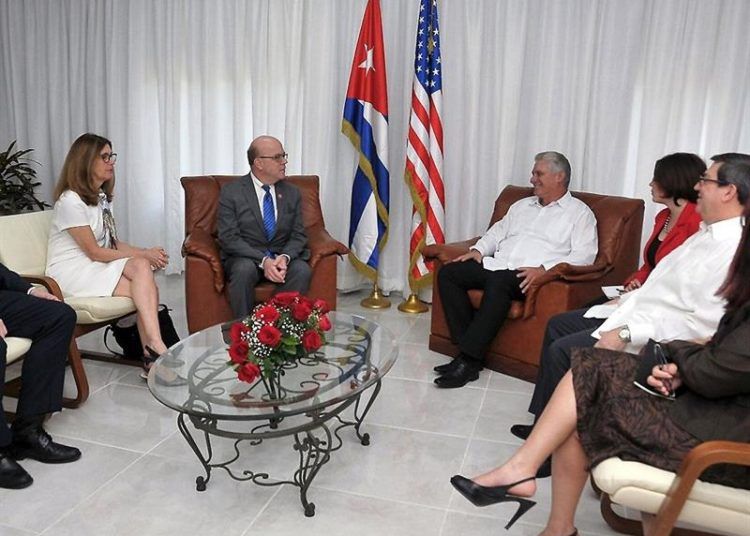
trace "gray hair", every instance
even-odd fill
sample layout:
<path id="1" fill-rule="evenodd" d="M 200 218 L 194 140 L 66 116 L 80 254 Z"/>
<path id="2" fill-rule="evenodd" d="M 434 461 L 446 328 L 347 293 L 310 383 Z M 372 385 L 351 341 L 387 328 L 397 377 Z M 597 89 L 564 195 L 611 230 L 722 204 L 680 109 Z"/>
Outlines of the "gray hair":
<path id="1" fill-rule="evenodd" d="M 747 210 L 750 197 L 750 155 L 739 153 L 726 153 L 712 156 L 711 161 L 722 164 L 717 173 L 717 178 L 721 184 L 732 184 L 736 186 L 738 200 Z"/>
<path id="2" fill-rule="evenodd" d="M 571 167 L 567 158 L 561 153 L 553 151 L 546 151 L 537 154 L 534 159 L 535 163 L 541 160 L 548 163 L 552 172 L 556 173 L 563 172 L 564 174 L 566 189 L 569 185 L 571 176 Z"/>

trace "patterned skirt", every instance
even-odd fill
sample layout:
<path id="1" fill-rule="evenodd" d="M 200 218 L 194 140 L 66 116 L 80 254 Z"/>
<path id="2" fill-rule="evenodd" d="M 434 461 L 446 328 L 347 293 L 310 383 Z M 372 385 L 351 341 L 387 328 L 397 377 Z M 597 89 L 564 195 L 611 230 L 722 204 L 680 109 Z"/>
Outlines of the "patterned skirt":
<path id="1" fill-rule="evenodd" d="M 637 461 L 673 472 L 677 471 L 683 459 L 700 441 L 677 425 L 669 416 L 669 406 L 675 402 L 649 394 L 632 384 L 638 364 L 638 356 L 621 352 L 591 348 L 575 349 L 572 355 L 572 370 L 578 416 L 577 429 L 582 447 L 593 467 L 605 459 L 615 456 L 627 461 Z M 718 465 L 709 469 L 701 476 L 701 480 L 725 484 L 735 487 L 748 487 L 746 469 L 736 466 Z"/>

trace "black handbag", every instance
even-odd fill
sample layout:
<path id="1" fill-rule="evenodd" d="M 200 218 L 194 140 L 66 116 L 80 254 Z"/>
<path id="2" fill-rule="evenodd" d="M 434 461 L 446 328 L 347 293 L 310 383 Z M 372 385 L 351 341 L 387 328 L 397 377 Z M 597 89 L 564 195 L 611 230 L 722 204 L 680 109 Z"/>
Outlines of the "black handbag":
<path id="1" fill-rule="evenodd" d="M 136 313 L 132 313 L 119 319 L 106 327 L 104 335 L 104 343 L 107 349 L 114 354 L 126 359 L 131 360 L 141 361 L 144 355 L 144 349 L 138 333 L 136 319 Z M 169 313 L 170 309 L 164 304 L 160 304 L 158 308 L 158 318 L 162 339 L 166 346 L 170 347 L 175 344 L 180 340 L 171 317 Z M 119 346 L 122 348 L 122 352 L 118 352 L 110 348 L 108 341 L 108 335 L 110 332 Z"/>

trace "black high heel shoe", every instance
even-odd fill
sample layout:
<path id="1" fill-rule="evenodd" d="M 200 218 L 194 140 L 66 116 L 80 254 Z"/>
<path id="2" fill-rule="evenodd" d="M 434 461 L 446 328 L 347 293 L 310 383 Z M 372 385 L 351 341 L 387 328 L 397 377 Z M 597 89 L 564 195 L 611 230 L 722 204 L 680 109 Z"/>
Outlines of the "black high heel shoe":
<path id="1" fill-rule="evenodd" d="M 454 475 L 450 481 L 454 488 L 458 491 L 473 504 L 476 506 L 481 507 L 504 502 L 517 502 L 519 506 L 515 514 L 505 526 L 506 530 L 510 528 L 514 523 L 532 507 L 537 503 L 529 499 L 508 494 L 508 490 L 519 484 L 535 479 L 535 477 L 531 477 L 506 485 L 492 487 L 488 487 L 477 484 L 471 480 L 460 475 Z"/>

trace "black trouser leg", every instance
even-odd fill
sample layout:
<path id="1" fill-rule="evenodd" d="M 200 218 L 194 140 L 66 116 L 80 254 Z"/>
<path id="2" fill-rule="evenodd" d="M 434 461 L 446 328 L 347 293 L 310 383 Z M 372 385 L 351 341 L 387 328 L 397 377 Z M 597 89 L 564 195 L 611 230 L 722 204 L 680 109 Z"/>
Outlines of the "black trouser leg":
<path id="1" fill-rule="evenodd" d="M 59 411 L 61 407 L 65 368 L 70 342 L 76 322 L 75 312 L 68 306 L 63 303 L 37 298 L 18 292 L 0 291 L 0 317 L 7 327 L 9 336 L 29 338 L 33 341 L 30 349 L 25 356 L 22 365 L 22 385 L 16 413 L 20 417 L 31 416 Z M 12 439 L 3 415 L 0 411 L 0 446 L 8 445 Z M 6 359 L 4 344 L 0 354 L 0 373 L 4 383 Z"/>
<path id="2" fill-rule="evenodd" d="M 441 270 L 438 277 L 438 286 L 452 340 L 456 343 L 463 354 L 474 361 L 477 368 L 481 368 L 488 348 L 506 318 L 513 300 L 522 300 L 524 296 L 520 289 L 520 281 L 516 271 L 507 270 L 493 271 L 485 270 L 480 264 L 473 261 L 446 264 Z M 475 313 L 468 298 L 467 291 L 473 289 L 483 289 L 483 297 L 479 308 Z"/>
<path id="3" fill-rule="evenodd" d="M 545 330 L 545 334 L 537 379 L 529 410 L 537 419 L 541 414 L 558 384 L 570 367 L 570 357 L 572 349 L 578 347 L 589 347 L 594 345 L 596 341 L 590 334 L 603 323 L 604 319 L 591 319 L 582 317 L 587 309 L 579 309 L 554 316 L 549 321 Z"/>

